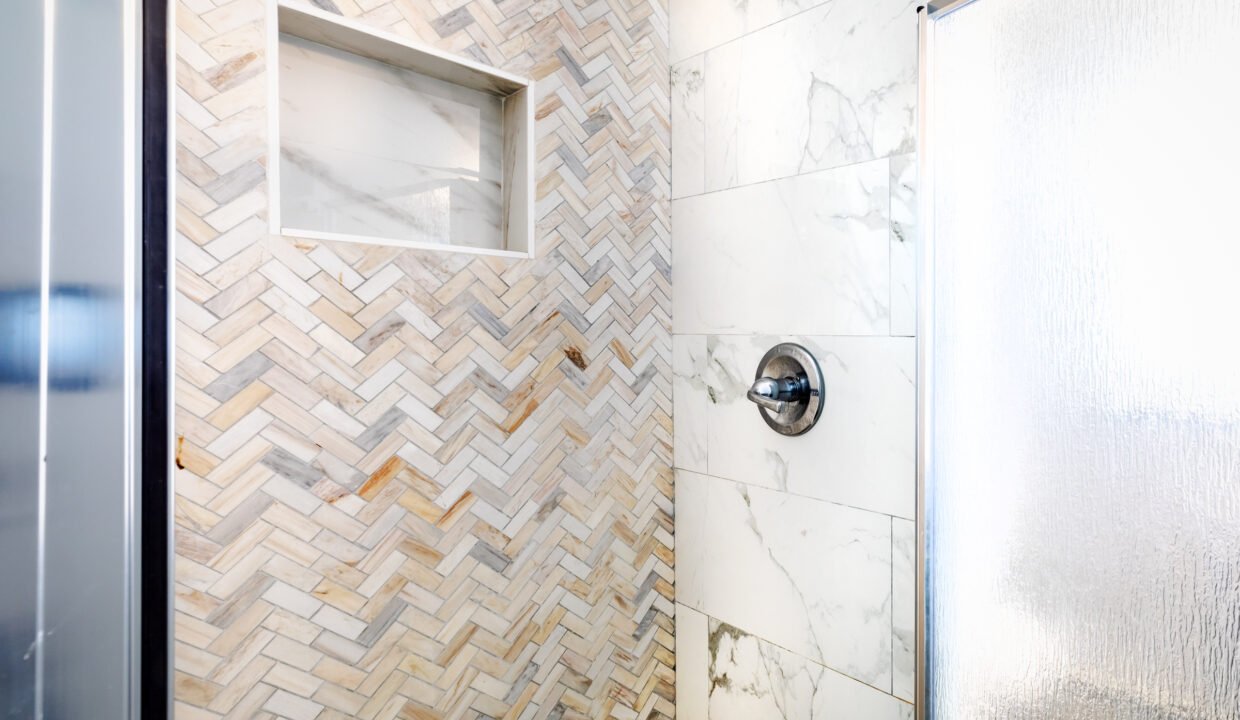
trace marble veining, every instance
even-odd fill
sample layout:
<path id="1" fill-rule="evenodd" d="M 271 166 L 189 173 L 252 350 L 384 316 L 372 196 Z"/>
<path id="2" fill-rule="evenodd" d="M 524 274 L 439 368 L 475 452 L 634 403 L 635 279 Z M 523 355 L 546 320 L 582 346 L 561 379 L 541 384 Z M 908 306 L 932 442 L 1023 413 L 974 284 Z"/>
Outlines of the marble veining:
<path id="1" fill-rule="evenodd" d="M 916 527 L 913 521 L 893 517 L 892 533 L 893 669 L 892 694 L 912 702 L 915 696 L 917 599 L 916 594 Z"/>
<path id="2" fill-rule="evenodd" d="M 672 201 L 673 252 L 679 261 L 673 286 L 673 324 L 675 333 L 764 333 L 868 335 L 889 333 L 889 277 L 888 164 L 882 160 Z"/>
<path id="3" fill-rule="evenodd" d="M 833 720 L 912 720 L 912 706 L 874 688 L 842 675 L 719 620 L 711 619 L 709 623 L 708 656 L 708 720 Z"/>
<path id="4" fill-rule="evenodd" d="M 891 334 L 895 336 L 912 336 L 916 335 L 917 219 L 917 182 L 918 166 L 915 154 L 894 156 L 890 158 L 891 302 Z"/>
<path id="5" fill-rule="evenodd" d="M 673 66 L 671 71 L 672 163 L 672 197 L 677 198 L 701 193 L 704 188 L 704 99 L 703 56 L 698 56 Z"/>
<path id="6" fill-rule="evenodd" d="M 792 20 L 771 25 L 705 53 L 705 188 L 715 190 L 910 152 L 914 149 L 917 84 L 916 4 L 908 0 L 838 0 L 813 7 Z"/>
<path id="7" fill-rule="evenodd" d="M 502 98 L 288 35 L 280 35 L 280 157 L 281 225 L 286 228 L 434 244 L 449 244 L 496 249 L 502 247 Z"/>
<path id="8" fill-rule="evenodd" d="M 708 358 L 706 336 L 677 335 L 673 337 L 673 454 L 675 467 L 701 472 L 708 472 L 708 420 L 710 388 L 706 383 Z"/>
<path id="9" fill-rule="evenodd" d="M 677 601 L 777 644 L 797 654 L 877 688 L 891 687 L 891 519 L 882 515 L 678 470 L 676 476 L 677 539 Z"/>
<path id="10" fill-rule="evenodd" d="M 708 715 L 709 681 L 709 617 L 680 603 L 675 603 L 676 637 L 675 649 L 676 669 L 676 717 L 680 720 L 706 720 Z"/>

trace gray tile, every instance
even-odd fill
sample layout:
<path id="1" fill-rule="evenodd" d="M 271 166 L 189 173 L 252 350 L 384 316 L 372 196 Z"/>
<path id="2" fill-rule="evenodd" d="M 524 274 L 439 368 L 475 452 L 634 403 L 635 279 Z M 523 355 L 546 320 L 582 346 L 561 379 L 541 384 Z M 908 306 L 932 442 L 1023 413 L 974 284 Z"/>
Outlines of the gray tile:
<path id="1" fill-rule="evenodd" d="M 483 542 L 478 540 L 469 552 L 469 556 L 489 567 L 493 570 L 499 573 L 503 573 L 511 563 L 511 559 L 498 550 Z"/>
<path id="2" fill-rule="evenodd" d="M 221 628 L 227 628 L 241 615 L 251 608 L 253 603 L 259 599 L 275 581 L 271 576 L 260 572 L 250 577 L 223 603 L 214 609 L 206 618 L 207 622 Z"/>
<path id="3" fill-rule="evenodd" d="M 272 504 L 273 499 L 264 493 L 258 492 L 251 495 L 229 513 L 206 534 L 209 539 L 221 545 L 226 545 L 232 542 L 238 535 L 252 524 Z"/>
<path id="4" fill-rule="evenodd" d="M 372 450 L 408 417 L 405 412 L 396 407 L 392 407 L 386 412 L 373 424 L 357 437 L 354 441 L 358 446 L 368 451 Z"/>
<path id="5" fill-rule="evenodd" d="M 358 637 L 358 642 L 367 647 L 372 647 L 375 643 L 399 617 L 408 604 L 399 598 L 393 598 Z"/>
<path id="6" fill-rule="evenodd" d="M 302 461 L 281 448 L 274 448 L 261 459 L 262 464 L 266 466 L 278 474 L 305 488 L 309 488 L 325 476 L 322 471 Z"/>
<path id="7" fill-rule="evenodd" d="M 220 402 L 224 402 L 249 385 L 274 365 L 273 361 L 260 351 L 256 351 L 226 372 L 222 374 L 204 388 L 206 393 Z"/>

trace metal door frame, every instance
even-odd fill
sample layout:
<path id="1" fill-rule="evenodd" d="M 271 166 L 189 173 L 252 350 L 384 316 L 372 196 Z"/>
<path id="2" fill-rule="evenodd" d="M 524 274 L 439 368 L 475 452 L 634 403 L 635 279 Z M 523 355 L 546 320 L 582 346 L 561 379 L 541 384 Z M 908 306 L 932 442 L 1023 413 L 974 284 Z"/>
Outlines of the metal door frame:
<path id="1" fill-rule="evenodd" d="M 915 717 L 919 720 L 930 719 L 929 690 L 929 648 L 933 639 L 929 631 L 929 612 L 926 569 L 929 552 L 927 526 L 927 454 L 931 444 L 929 418 L 933 400 L 930 389 L 933 306 L 933 179 L 934 149 L 928 126 L 933 97 L 930 80 L 933 60 L 934 26 L 939 19 L 979 0 L 937 0 L 918 8 L 919 49 L 918 54 L 918 155 L 917 316 L 916 422 L 917 430 L 916 465 L 917 502 L 916 596 L 917 616 L 915 649 Z"/>

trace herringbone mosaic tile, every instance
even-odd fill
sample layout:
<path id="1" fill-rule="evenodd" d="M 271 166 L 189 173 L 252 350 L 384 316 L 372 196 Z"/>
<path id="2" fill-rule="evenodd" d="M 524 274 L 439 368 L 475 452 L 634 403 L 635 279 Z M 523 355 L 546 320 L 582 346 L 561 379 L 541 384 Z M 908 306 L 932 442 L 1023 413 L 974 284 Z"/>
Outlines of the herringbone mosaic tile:
<path id="1" fill-rule="evenodd" d="M 668 73 L 665 0 L 357 0 L 313 0 L 316 6 L 537 79 L 538 259 L 519 261 L 358 245 L 292 241 L 267 234 L 266 0 L 182 0 L 177 6 L 177 421 L 175 690 L 177 718 L 672 718 L 673 666 Z"/>

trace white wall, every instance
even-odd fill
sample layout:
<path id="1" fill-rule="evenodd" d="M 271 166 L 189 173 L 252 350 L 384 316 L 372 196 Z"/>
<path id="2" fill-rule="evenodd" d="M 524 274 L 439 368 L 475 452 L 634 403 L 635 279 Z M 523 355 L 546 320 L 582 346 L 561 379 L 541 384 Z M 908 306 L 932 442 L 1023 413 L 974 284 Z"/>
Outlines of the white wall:
<path id="1" fill-rule="evenodd" d="M 774 717 L 912 718 L 913 689 L 915 462 L 914 211 L 917 44 L 915 4 L 906 0 L 838 0 L 822 2 L 671 0 L 672 73 L 674 417 L 677 532 L 677 706 L 681 720 L 751 720 Z M 820 424 L 804 437 L 787 438 L 770 431 L 744 395 L 763 352 L 778 341 L 802 342 L 820 359 L 826 377 L 826 408 Z"/>

